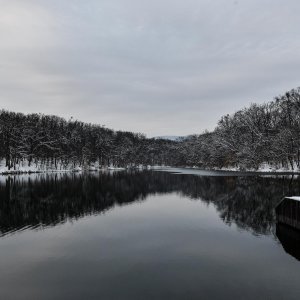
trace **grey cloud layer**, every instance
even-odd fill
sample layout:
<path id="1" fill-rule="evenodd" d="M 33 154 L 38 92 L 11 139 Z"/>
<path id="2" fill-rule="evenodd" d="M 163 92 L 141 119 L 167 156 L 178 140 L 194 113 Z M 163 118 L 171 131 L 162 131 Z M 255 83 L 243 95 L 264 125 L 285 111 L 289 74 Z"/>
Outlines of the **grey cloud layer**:
<path id="1" fill-rule="evenodd" d="M 247 0 L 241 1 L 219 0 L 214 1 L 186 0 L 112 0 L 108 1 L 64 0 L 18 0 L 0 1 L 0 107 L 17 111 L 50 113 L 68 117 L 72 116 L 85 121 L 99 123 L 117 129 L 140 131 L 149 135 L 184 134 L 194 133 L 213 128 L 221 115 L 232 112 L 254 101 L 261 102 L 271 100 L 273 96 L 299 85 L 300 47 L 300 21 L 298 17 L 300 2 L 295 0 Z"/>

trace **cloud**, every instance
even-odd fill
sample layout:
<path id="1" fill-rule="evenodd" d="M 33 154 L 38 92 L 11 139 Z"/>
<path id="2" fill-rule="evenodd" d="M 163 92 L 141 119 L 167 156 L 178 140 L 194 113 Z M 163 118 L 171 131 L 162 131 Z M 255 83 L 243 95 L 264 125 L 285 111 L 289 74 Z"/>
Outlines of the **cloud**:
<path id="1" fill-rule="evenodd" d="M 214 128 L 221 115 L 232 112 L 253 102 L 263 102 L 271 100 L 276 95 L 299 85 L 300 45 L 300 21 L 297 15 L 300 5 L 299 1 L 291 0 L 288 5 L 282 0 L 251 0 L 238 1 L 218 0 L 214 1 L 182 0 L 147 1 L 143 0 L 75 1 L 57 0 L 12 0 L 1 1 L 0 22 L 0 106 L 7 109 L 26 112 L 43 112 L 68 117 L 72 116 L 84 121 L 104 124 L 111 128 L 143 132 L 149 135 L 188 134 Z"/>

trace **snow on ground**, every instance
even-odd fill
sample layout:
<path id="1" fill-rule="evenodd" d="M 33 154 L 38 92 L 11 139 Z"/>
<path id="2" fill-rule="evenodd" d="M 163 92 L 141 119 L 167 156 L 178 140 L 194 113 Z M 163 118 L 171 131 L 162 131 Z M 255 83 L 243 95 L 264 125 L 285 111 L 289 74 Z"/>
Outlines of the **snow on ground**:
<path id="1" fill-rule="evenodd" d="M 106 169 L 116 171 L 120 170 L 124 170 L 127 168 L 117 167 L 109 167 Z"/>
<path id="2" fill-rule="evenodd" d="M 67 165 L 58 164 L 57 163 L 56 168 L 54 164 L 50 165 L 46 165 L 41 163 L 42 162 L 28 164 L 28 161 L 23 161 L 19 164 L 16 165 L 15 168 L 11 168 L 10 171 L 5 165 L 5 161 L 3 160 L 1 161 L 0 162 L 0 175 L 20 174 L 33 173 L 42 173 L 63 172 L 78 172 L 82 171 L 82 168 L 78 166 L 73 167 L 75 166 L 73 164 Z M 93 166 L 89 166 L 88 170 L 95 170 L 97 169 Z"/>
<path id="3" fill-rule="evenodd" d="M 32 163 L 29 165 L 28 161 L 24 161 L 9 170 L 5 165 L 5 161 L 3 159 L 0 163 L 0 175 L 26 174 L 33 173 L 42 173 L 65 172 L 70 172 L 93 171 L 107 170 L 114 171 L 122 171 L 128 169 L 149 169 L 147 170 L 154 169 L 160 169 L 165 167 L 163 166 L 150 166 L 150 165 L 146 167 L 142 165 L 135 166 L 121 167 L 111 165 L 111 166 L 104 168 L 97 164 L 86 166 L 84 168 L 71 164 L 67 166 L 61 164 L 57 164 L 56 167 L 53 165 L 46 165 L 39 162 L 37 163 Z"/>
<path id="4" fill-rule="evenodd" d="M 35 173 L 69 172 L 94 171 L 104 170 L 102 169 L 113 171 L 120 171 L 128 169 L 136 169 L 143 170 L 141 169 L 156 170 L 166 170 L 179 169 L 166 166 L 162 166 L 156 165 L 152 166 L 148 165 L 146 167 L 142 165 L 134 166 L 128 166 L 127 168 L 115 166 L 112 165 L 106 168 L 104 168 L 96 164 L 84 167 L 84 168 L 71 164 L 66 166 L 59 164 L 55 167 L 54 165 L 47 165 L 40 163 L 33 163 L 29 166 L 28 161 L 23 161 L 21 164 L 17 165 L 15 169 L 8 170 L 6 166 L 4 161 L 0 161 L 0 175 L 18 174 Z M 227 168 L 217 169 L 204 170 L 195 166 L 193 167 L 180 168 L 181 171 L 185 170 L 190 172 L 194 169 L 196 173 L 199 171 L 207 173 L 208 172 L 232 172 L 241 174 L 250 173 L 269 173 L 284 174 L 288 173 L 293 174 L 300 174 L 300 170 L 295 164 L 294 169 L 290 168 L 281 168 L 264 163 L 257 169 L 242 169 L 236 166 Z"/>
<path id="5" fill-rule="evenodd" d="M 286 197 L 286 199 L 291 199 L 292 200 L 299 201 L 300 203 L 300 196 L 294 196 L 290 197 Z"/>
<path id="6" fill-rule="evenodd" d="M 32 163 L 29 165 L 28 161 L 24 161 L 17 165 L 16 166 L 15 168 L 11 168 L 10 170 L 5 166 L 5 162 L 4 161 L 0 161 L 0 174 L 4 175 L 9 174 L 17 174 L 34 173 L 38 173 L 59 172 L 81 171 L 81 168 L 78 167 L 74 168 L 70 166 L 66 167 L 58 164 L 56 168 L 53 166 L 47 166 L 43 164 L 39 163 Z"/>
<path id="7" fill-rule="evenodd" d="M 284 168 L 271 165 L 267 163 L 264 163 L 260 165 L 258 169 L 248 169 L 242 170 L 238 167 L 234 167 L 224 168 L 220 169 L 220 171 L 232 171 L 237 172 L 241 171 L 246 172 L 267 173 L 300 173 L 300 169 L 295 164 L 293 170 L 290 166 L 290 168 Z"/>

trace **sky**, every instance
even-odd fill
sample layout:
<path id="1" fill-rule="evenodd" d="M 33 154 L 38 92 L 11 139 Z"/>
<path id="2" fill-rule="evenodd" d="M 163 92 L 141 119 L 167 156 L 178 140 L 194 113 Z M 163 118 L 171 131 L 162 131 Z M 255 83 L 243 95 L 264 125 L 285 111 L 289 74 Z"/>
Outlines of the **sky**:
<path id="1" fill-rule="evenodd" d="M 254 102 L 260 103 L 271 101 L 274 97 L 300 85 L 300 0 L 101 0 L 0 0 L 0 108 L 26 113 L 39 112 L 104 125 L 109 128 L 145 133 L 149 137 L 167 135 L 186 135 L 214 129 L 222 115 L 232 113 Z"/>

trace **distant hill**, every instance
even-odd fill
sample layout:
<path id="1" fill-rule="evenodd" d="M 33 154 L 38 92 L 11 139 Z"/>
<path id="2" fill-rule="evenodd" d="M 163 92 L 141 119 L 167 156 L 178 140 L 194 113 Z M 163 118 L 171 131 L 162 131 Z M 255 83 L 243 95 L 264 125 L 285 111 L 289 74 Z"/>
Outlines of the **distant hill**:
<path id="1" fill-rule="evenodd" d="M 187 137 L 183 136 L 156 136 L 158 137 L 154 137 L 154 139 L 161 139 L 173 141 L 178 141 L 178 142 L 183 140 Z"/>

